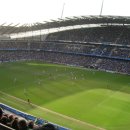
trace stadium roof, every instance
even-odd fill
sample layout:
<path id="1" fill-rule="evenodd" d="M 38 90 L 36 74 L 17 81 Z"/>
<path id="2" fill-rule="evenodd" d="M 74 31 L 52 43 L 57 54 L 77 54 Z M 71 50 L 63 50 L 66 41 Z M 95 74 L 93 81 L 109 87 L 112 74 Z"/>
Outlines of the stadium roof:
<path id="1" fill-rule="evenodd" d="M 31 24 L 25 24 L 21 25 L 19 24 L 13 25 L 12 23 L 8 25 L 5 25 L 6 23 L 1 24 L 0 27 L 0 35 L 9 34 L 7 35 L 11 34 L 24 32 L 40 30 L 48 29 L 53 28 L 57 28 L 71 26 L 77 25 L 92 24 L 117 24 L 126 25 L 130 25 L 130 17 L 122 16 L 103 16 L 97 15 L 99 16 L 95 15 L 90 15 L 88 16 L 83 16 L 75 17 L 77 16 L 71 17 L 66 17 L 63 19 L 57 18 L 59 19 L 55 20 L 45 21 L 41 23 L 39 22 Z"/>

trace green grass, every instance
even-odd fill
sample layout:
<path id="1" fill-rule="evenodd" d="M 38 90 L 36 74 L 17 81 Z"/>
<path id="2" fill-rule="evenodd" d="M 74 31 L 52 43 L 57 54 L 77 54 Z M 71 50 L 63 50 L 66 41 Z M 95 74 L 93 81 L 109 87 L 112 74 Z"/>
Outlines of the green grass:
<path id="1" fill-rule="evenodd" d="M 130 76 L 125 75 L 108 73 L 99 71 L 89 70 L 83 68 L 73 67 L 63 66 L 65 65 L 46 64 L 41 62 L 31 62 L 26 62 L 6 63 L 0 64 L 0 91 L 4 92 L 17 97 L 26 101 L 28 97 L 31 101 L 31 102 L 40 106 L 56 112 L 79 120 L 88 123 L 104 128 L 108 130 L 130 130 Z M 48 112 L 40 108 L 30 106 L 26 103 L 21 102 L 7 95 L 1 94 L 0 102 L 5 103 L 16 108 L 28 113 L 30 113 L 36 116 L 44 118 L 50 121 L 70 128 L 76 130 L 98 130 L 84 123 L 73 121 L 75 120 L 68 119 L 50 112 Z"/>

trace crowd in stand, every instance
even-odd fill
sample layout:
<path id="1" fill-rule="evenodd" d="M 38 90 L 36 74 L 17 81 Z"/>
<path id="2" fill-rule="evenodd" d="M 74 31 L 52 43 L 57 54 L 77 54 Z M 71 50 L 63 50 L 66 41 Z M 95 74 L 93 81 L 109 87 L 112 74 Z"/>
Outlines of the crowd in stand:
<path id="1" fill-rule="evenodd" d="M 92 56 L 87 56 L 76 54 L 71 54 L 59 52 L 55 52 L 41 51 L 0 51 L 0 61 L 4 61 L 2 62 L 9 61 L 26 60 L 38 60 L 47 62 L 63 64 L 67 64 L 79 66 L 83 66 L 89 68 L 93 68 L 105 70 L 113 71 L 117 72 L 130 74 L 130 61 L 124 60 L 115 59 L 107 58 Z"/>
<path id="2" fill-rule="evenodd" d="M 9 50 L 14 49 L 27 49 L 28 47 L 28 45 L 26 41 L 20 41 L 18 42 L 14 40 L 7 40 L 5 41 L 0 41 L 0 49 L 11 49 Z"/>
<path id="3" fill-rule="evenodd" d="M 88 42 L 105 43 L 106 43 L 122 44 L 123 43 L 124 45 L 128 45 L 129 44 L 130 46 L 130 28 L 129 28 L 122 26 L 107 26 L 105 27 L 97 27 L 89 28 L 85 29 L 87 28 L 76 29 L 65 31 L 54 33 L 50 34 L 46 39 L 47 40 L 63 40 L 67 41 L 65 40 L 72 41 L 84 41 Z"/>
<path id="4" fill-rule="evenodd" d="M 48 62 L 54 62 L 62 64 L 67 64 L 88 67 L 94 67 L 94 68 L 106 70 L 113 71 L 130 74 L 130 41 L 130 37 L 127 36 L 130 35 L 130 29 L 122 26 L 123 27 L 100 27 L 84 29 L 80 29 L 60 32 L 52 34 L 49 34 L 46 40 L 47 41 L 42 42 L 38 41 L 26 41 L 22 40 L 0 41 L 0 62 L 10 61 L 23 60 L 40 60 Z M 83 42 L 83 41 L 87 41 L 88 42 Z M 55 41 L 50 41 L 53 40 Z"/>
<path id="5" fill-rule="evenodd" d="M 0 110 L 0 123 L 4 125 L 14 129 L 15 130 L 57 130 L 57 129 L 53 124 L 47 123 L 46 123 L 42 125 L 38 125 L 33 121 L 28 121 L 24 119 L 13 114 L 8 114 L 7 112 L 5 113 L 2 109 L 1 107 Z"/>
<path id="6" fill-rule="evenodd" d="M 22 41 L 24 42 L 18 41 L 13 41 L 9 42 L 10 41 L 6 42 L 0 42 L 0 48 L 1 52 L 3 50 L 40 50 L 53 51 L 64 52 L 79 53 L 95 55 L 106 56 L 108 56 L 120 58 L 130 58 L 130 47 L 126 46 L 118 46 L 112 45 L 96 44 L 84 43 L 86 44 L 78 43 L 69 43 L 59 42 L 61 43 L 53 42 L 28 42 Z"/>

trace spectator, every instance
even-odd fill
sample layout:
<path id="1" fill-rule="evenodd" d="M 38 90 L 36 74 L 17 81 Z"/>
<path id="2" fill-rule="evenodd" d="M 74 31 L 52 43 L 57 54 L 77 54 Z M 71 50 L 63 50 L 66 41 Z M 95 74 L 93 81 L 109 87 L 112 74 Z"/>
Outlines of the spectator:
<path id="1" fill-rule="evenodd" d="M 2 108 L 0 106 L 0 120 L 2 118 L 3 112 Z"/>
<path id="2" fill-rule="evenodd" d="M 30 130 L 34 128 L 34 122 L 32 121 L 28 121 L 28 127 Z"/>
<path id="3" fill-rule="evenodd" d="M 27 121 L 23 119 L 22 119 L 20 120 L 19 120 L 18 124 L 19 130 L 28 130 Z"/>
<path id="4" fill-rule="evenodd" d="M 8 117 L 4 116 L 2 116 L 1 120 L 0 118 L 0 123 L 1 123 L 5 125 L 7 125 L 9 120 Z"/>
<path id="5" fill-rule="evenodd" d="M 43 126 L 39 126 L 39 127 L 32 129 L 35 130 L 57 130 L 54 125 L 53 125 L 49 123 L 45 124 Z"/>
<path id="6" fill-rule="evenodd" d="M 11 123 L 11 127 L 16 130 L 19 130 L 18 122 L 18 118 L 16 117 Z"/>

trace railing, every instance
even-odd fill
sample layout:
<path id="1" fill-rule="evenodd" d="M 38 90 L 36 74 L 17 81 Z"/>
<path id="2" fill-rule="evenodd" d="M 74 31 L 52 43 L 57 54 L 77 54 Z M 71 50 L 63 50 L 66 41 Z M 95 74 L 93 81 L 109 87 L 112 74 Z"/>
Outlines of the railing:
<path id="1" fill-rule="evenodd" d="M 14 130 L 14 129 L 7 126 L 0 123 L 0 130 Z"/>

